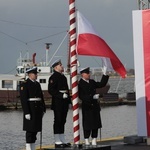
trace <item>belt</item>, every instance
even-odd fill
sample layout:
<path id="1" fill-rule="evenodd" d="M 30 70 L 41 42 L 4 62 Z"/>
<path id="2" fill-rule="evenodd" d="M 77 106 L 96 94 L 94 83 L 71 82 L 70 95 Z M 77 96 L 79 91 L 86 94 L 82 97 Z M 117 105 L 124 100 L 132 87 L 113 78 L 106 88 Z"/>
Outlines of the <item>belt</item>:
<path id="1" fill-rule="evenodd" d="M 59 92 L 63 93 L 67 93 L 69 91 L 65 90 L 59 90 Z"/>
<path id="2" fill-rule="evenodd" d="M 28 101 L 41 101 L 41 98 L 29 98 Z"/>

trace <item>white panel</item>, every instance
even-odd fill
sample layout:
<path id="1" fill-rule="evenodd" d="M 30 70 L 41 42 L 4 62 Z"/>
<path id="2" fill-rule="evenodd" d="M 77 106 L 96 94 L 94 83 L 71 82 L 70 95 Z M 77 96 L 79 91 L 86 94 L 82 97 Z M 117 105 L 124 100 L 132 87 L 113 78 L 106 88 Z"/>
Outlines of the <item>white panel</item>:
<path id="1" fill-rule="evenodd" d="M 136 94 L 137 118 L 137 122 L 138 136 L 147 136 L 147 131 L 146 114 L 146 108 L 145 91 L 145 86 L 144 69 L 144 65 L 143 48 L 143 42 L 142 17 L 142 10 L 132 11 L 133 19 L 133 33 L 134 51 L 134 56 L 135 74 L 135 82 Z"/>

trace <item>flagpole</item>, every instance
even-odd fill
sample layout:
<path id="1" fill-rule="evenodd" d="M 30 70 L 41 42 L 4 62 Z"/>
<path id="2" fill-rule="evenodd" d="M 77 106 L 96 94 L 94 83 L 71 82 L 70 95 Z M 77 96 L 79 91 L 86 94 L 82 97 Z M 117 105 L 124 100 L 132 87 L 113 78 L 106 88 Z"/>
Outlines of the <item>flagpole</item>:
<path id="1" fill-rule="evenodd" d="M 78 87 L 77 70 L 77 62 L 76 45 L 76 25 L 75 4 L 75 0 L 69 0 L 69 12 L 70 28 L 70 32 L 69 30 L 70 36 L 70 54 L 71 74 L 72 90 L 72 96 L 73 112 L 73 123 L 74 139 L 74 143 L 75 145 L 79 145 L 80 138 L 79 127 L 79 108 L 78 91 Z"/>

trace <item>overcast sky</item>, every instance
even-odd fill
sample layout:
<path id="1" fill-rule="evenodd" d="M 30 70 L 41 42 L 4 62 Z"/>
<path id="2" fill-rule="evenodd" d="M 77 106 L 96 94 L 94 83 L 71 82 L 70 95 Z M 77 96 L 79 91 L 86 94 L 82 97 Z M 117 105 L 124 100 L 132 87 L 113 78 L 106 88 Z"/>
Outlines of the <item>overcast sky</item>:
<path id="1" fill-rule="evenodd" d="M 62 41 L 66 34 L 69 27 L 69 0 L 0 0 L 0 73 L 11 73 L 12 70 L 15 70 L 17 60 L 21 51 L 24 55 L 26 51 L 29 51 L 31 57 L 36 51 L 36 61 L 39 62 L 45 59 L 45 43 L 52 43 L 52 46 L 50 48 L 50 55 L 51 57 Z M 132 10 L 137 10 L 138 8 L 137 0 L 76 0 L 76 7 L 89 21 L 93 26 L 95 30 L 107 43 L 112 49 L 122 62 L 127 68 L 134 68 L 133 42 L 132 27 Z M 85 67 L 88 66 L 93 67 L 97 67 L 101 66 L 101 60 L 97 57 L 90 57 L 80 56 L 79 59 L 81 67 Z M 52 62 L 60 58 L 66 67 L 67 61 L 68 43 L 68 39 L 66 38 L 56 55 L 52 60 Z"/>

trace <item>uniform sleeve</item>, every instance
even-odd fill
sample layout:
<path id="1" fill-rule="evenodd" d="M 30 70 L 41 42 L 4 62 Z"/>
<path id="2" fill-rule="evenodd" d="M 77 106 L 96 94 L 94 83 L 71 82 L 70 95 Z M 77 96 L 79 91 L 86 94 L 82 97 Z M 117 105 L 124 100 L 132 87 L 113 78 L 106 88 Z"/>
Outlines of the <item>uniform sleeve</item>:
<path id="1" fill-rule="evenodd" d="M 82 103 L 84 103 L 86 105 L 91 105 L 91 100 L 92 96 L 91 98 L 90 93 L 87 92 L 86 89 L 80 81 L 79 82 L 78 86 L 79 90 L 79 98 L 81 99 Z"/>
<path id="2" fill-rule="evenodd" d="M 49 78 L 48 89 L 49 94 L 56 97 L 61 98 L 63 97 L 63 93 L 60 93 L 57 87 L 57 79 L 56 81 L 54 77 L 53 79 L 53 76 Z"/>
<path id="3" fill-rule="evenodd" d="M 39 82 L 39 87 L 41 92 L 40 96 L 41 94 L 42 103 L 43 107 L 42 105 L 43 109 L 43 112 L 46 113 L 46 108 L 44 98 L 42 90 L 40 83 Z"/>
<path id="4" fill-rule="evenodd" d="M 108 84 L 109 76 L 108 75 L 104 76 L 106 75 L 103 75 L 100 82 L 96 82 L 93 80 L 95 82 L 96 88 L 101 88 L 105 86 L 106 86 L 107 82 Z"/>
<path id="5" fill-rule="evenodd" d="M 20 89 L 20 96 L 21 100 L 22 108 L 24 112 L 24 114 L 30 114 L 30 111 L 28 101 L 28 93 L 26 83 L 22 83 L 24 84 L 21 84 Z"/>

